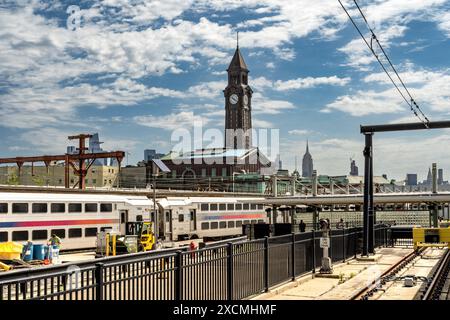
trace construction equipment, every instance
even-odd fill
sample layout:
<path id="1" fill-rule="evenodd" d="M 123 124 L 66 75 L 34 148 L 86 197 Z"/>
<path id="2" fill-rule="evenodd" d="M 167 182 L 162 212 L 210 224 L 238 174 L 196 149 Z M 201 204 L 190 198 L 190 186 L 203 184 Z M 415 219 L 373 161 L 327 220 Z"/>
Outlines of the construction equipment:
<path id="1" fill-rule="evenodd" d="M 413 228 L 413 237 L 414 249 L 416 250 L 421 247 L 446 247 L 450 248 L 450 228 Z"/>
<path id="2" fill-rule="evenodd" d="M 156 242 L 156 238 L 153 232 L 153 222 L 145 222 L 139 221 L 141 222 L 127 222 L 126 226 L 127 236 L 138 236 L 138 251 L 148 251 L 154 249 Z"/>
<path id="3" fill-rule="evenodd" d="M 100 232 L 97 235 L 97 251 L 96 249 L 97 256 L 107 256 L 121 254 L 134 253 L 143 251 L 147 251 L 155 249 L 156 238 L 153 233 L 153 222 L 144 222 L 140 221 L 138 222 L 127 222 L 125 235 L 119 234 L 111 229 Z"/>

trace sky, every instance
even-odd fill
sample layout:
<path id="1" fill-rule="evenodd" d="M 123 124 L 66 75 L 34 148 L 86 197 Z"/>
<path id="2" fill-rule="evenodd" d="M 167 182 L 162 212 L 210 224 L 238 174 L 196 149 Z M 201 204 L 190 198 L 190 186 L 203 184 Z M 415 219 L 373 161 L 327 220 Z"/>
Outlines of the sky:
<path id="1" fill-rule="evenodd" d="M 144 148 L 166 153 L 174 147 L 174 130 L 181 129 L 192 130 L 193 123 L 201 123 L 203 128 L 224 129 L 224 89 L 226 85 L 226 70 L 236 47 L 236 33 L 239 32 L 239 46 L 249 69 L 249 85 L 253 88 L 252 113 L 254 127 L 279 130 L 279 150 L 284 169 L 294 170 L 296 157 L 299 170 L 307 139 L 318 174 L 347 175 L 350 170 L 350 158 L 355 159 L 362 175 L 364 138 L 360 133 L 360 125 L 418 121 L 404 102 L 361 39 L 337 0 L 197 0 L 164 0 L 42 1 L 0 0 L 0 157 L 65 153 L 69 135 L 98 132 L 106 150 L 122 150 L 130 153 L 124 163 L 133 164 L 143 159 Z M 431 121 L 450 120 L 450 0 L 409 0 L 363 1 L 359 4 L 378 38 L 419 106 Z M 419 180 L 424 180 L 432 161 L 444 170 L 444 179 L 450 180 L 450 130 L 423 130 L 397 133 L 377 133 L 374 137 L 374 174 L 401 180 L 409 173 L 417 173 Z M 342 1 L 366 35 L 368 34 L 352 1 Z"/>

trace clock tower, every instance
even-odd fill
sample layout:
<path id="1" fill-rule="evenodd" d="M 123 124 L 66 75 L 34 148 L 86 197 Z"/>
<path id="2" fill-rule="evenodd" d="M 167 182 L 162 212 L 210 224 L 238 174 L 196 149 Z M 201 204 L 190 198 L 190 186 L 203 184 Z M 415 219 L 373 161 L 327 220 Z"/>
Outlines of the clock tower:
<path id="1" fill-rule="evenodd" d="M 225 147 L 235 149 L 248 149 L 252 147 L 251 130 L 251 100 L 253 91 L 248 84 L 248 75 L 249 71 L 239 49 L 239 44 L 237 47 L 227 71 L 228 75 L 228 84 L 224 91 L 225 101 Z"/>

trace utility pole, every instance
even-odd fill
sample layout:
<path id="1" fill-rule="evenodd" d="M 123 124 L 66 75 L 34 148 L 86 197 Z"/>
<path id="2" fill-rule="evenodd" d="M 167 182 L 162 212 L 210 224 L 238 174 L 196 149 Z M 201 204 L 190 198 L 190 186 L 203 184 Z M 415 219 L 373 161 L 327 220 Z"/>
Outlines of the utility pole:
<path id="1" fill-rule="evenodd" d="M 155 239 L 158 240 L 159 238 L 159 230 L 158 219 L 158 215 L 156 205 L 156 173 L 152 173 L 153 177 L 153 195 L 154 211 L 155 229 Z"/>

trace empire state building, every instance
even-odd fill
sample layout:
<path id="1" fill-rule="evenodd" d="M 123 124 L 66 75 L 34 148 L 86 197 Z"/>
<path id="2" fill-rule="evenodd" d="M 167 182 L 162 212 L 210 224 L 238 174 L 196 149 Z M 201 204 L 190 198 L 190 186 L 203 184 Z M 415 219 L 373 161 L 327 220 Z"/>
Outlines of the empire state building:
<path id="1" fill-rule="evenodd" d="M 313 160 L 311 155 L 309 151 L 309 145 L 307 140 L 306 151 L 303 157 L 302 166 L 302 176 L 305 177 L 312 177 L 313 171 Z"/>

